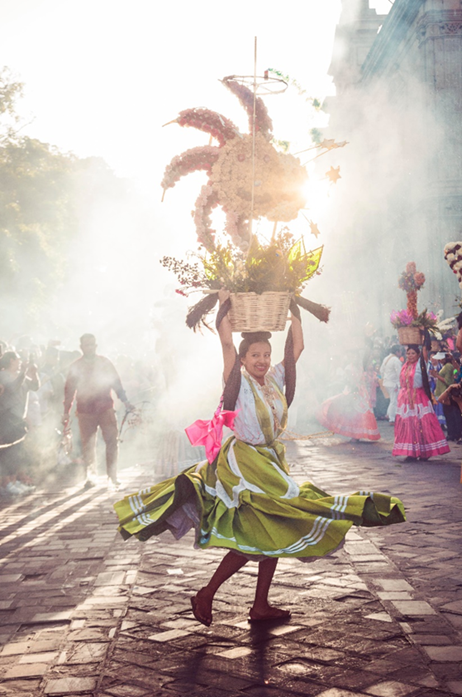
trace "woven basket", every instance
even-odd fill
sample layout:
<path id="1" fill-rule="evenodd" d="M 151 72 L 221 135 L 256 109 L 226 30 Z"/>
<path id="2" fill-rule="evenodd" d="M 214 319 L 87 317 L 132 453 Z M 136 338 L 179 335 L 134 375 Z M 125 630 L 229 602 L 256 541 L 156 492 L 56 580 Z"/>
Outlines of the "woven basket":
<path id="1" fill-rule="evenodd" d="M 405 327 L 401 327 L 397 329 L 399 342 L 402 345 L 416 344 L 419 345 L 421 344 L 421 328 L 413 326 L 409 326 Z"/>
<path id="2" fill-rule="evenodd" d="M 234 293 L 230 294 L 231 308 L 228 314 L 233 332 L 276 331 L 284 331 L 292 295 L 288 292 L 265 292 L 261 294 L 250 293 Z"/>

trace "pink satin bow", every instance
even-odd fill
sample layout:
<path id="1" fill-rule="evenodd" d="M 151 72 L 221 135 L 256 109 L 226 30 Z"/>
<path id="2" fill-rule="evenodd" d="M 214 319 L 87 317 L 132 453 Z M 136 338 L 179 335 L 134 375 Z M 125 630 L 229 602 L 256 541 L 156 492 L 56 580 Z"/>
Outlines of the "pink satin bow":
<path id="1" fill-rule="evenodd" d="M 232 430 L 234 426 L 234 421 L 239 411 L 221 410 L 221 405 L 219 406 L 211 420 L 198 420 L 184 430 L 193 446 L 204 445 L 208 462 L 212 463 L 221 448 L 222 434 L 224 425 Z"/>

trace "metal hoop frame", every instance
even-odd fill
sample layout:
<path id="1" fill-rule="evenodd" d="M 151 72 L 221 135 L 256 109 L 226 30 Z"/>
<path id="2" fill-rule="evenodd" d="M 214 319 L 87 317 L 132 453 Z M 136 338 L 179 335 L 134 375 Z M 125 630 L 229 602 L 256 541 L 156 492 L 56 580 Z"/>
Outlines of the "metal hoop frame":
<path id="1" fill-rule="evenodd" d="M 231 79 L 246 86 L 250 86 L 253 90 L 255 87 L 255 94 L 267 96 L 270 95 L 280 94 L 286 91 L 288 87 L 288 83 L 283 79 L 271 77 L 266 78 L 263 76 L 245 76 L 231 75 L 224 79 Z"/>

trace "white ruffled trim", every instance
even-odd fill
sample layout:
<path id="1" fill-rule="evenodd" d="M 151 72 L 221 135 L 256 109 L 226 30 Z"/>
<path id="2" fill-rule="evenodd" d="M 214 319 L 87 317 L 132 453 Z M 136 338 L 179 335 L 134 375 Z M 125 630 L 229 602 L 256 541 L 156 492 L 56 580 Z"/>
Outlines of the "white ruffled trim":
<path id="1" fill-rule="evenodd" d="M 428 404 L 424 406 L 423 404 L 416 404 L 412 409 L 408 404 L 400 405 L 397 410 L 396 414 L 404 419 L 414 417 L 421 419 L 424 415 L 435 413 L 432 406 L 429 401 Z"/>

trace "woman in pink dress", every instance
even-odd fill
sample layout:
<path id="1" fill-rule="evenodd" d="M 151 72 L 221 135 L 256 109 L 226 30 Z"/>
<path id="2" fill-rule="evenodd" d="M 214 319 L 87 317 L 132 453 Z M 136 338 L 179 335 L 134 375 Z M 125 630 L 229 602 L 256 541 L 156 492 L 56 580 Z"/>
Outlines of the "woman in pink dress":
<path id="1" fill-rule="evenodd" d="M 401 370 L 400 379 L 400 390 L 398 396 L 398 407 L 395 422 L 395 439 L 392 456 L 405 456 L 407 460 L 426 460 L 435 455 L 440 455 L 451 452 L 434 411 L 430 397 L 431 395 L 424 361 L 420 360 L 421 356 L 420 346 L 415 345 L 409 345 L 406 353 L 407 359 Z"/>
<path id="2" fill-rule="evenodd" d="M 334 396 L 322 403 L 317 419 L 324 428 L 337 434 L 349 437 L 354 441 L 363 440 L 380 440 L 380 435 L 375 417 L 371 407 L 370 400 L 363 372 L 353 365 L 348 365 L 345 370 L 349 380 L 349 384 L 342 393 Z"/>

